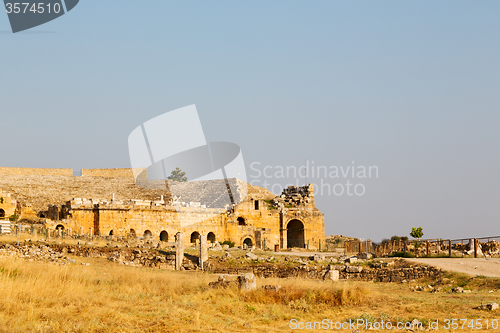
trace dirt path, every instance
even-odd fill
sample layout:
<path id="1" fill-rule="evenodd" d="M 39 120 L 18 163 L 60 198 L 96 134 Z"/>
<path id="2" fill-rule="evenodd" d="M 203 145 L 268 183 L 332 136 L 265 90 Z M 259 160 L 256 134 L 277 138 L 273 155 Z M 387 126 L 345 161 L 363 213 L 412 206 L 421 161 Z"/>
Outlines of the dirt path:
<path id="1" fill-rule="evenodd" d="M 443 269 L 443 270 L 460 272 L 472 275 L 481 275 L 493 277 L 500 277 L 500 259 L 498 258 L 444 258 L 411 258 L 405 259 L 412 262 L 417 262 L 426 264 Z"/>

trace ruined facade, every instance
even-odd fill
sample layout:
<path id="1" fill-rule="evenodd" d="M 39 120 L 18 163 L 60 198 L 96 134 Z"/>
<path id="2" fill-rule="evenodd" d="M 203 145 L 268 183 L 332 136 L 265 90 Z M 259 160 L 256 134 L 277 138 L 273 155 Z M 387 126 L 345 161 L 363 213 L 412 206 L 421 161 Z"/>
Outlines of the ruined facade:
<path id="1" fill-rule="evenodd" d="M 206 235 L 209 242 L 232 241 L 237 246 L 245 245 L 268 249 L 294 247 L 316 249 L 324 244 L 324 216 L 315 206 L 313 186 L 289 187 L 279 197 L 266 190 L 235 179 L 230 180 L 233 193 L 238 194 L 239 189 L 245 189 L 245 196 L 238 204 L 225 208 L 212 204 L 220 198 L 215 181 L 193 182 L 181 184 L 170 184 L 171 187 L 182 186 L 187 188 L 181 198 L 172 197 L 171 193 L 137 188 L 129 169 L 104 169 L 82 170 L 81 176 L 73 177 L 66 168 L 59 175 L 56 169 L 32 169 L 0 168 L 0 187 L 8 189 L 20 203 L 23 211 L 20 218 L 33 221 L 33 216 L 50 228 L 60 228 L 71 234 L 90 234 L 103 236 L 148 237 L 173 243 L 175 234 L 182 232 L 185 236 L 184 241 L 186 245 L 197 241 L 200 234 Z"/>
<path id="2" fill-rule="evenodd" d="M 17 201 L 13 198 L 12 197 L 10 193 L 3 191 L 0 188 L 0 219 L 8 219 L 8 218 L 16 213 Z"/>

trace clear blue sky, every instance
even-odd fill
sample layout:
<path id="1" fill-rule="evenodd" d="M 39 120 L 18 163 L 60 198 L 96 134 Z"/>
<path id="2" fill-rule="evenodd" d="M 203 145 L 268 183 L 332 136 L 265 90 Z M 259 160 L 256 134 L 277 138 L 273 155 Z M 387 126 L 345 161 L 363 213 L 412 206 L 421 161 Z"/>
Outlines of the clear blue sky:
<path id="1" fill-rule="evenodd" d="M 306 159 L 320 166 L 378 166 L 378 178 L 349 180 L 353 183 L 363 183 L 367 192 L 362 196 L 317 195 L 317 205 L 325 214 L 326 234 L 342 234 L 379 240 L 396 234 L 407 235 L 413 226 L 422 226 L 426 237 L 458 237 L 498 235 L 500 214 L 500 129 L 500 2 L 496 1 L 263 1 L 153 1 L 83 0 L 71 12 L 58 19 L 23 33 L 11 34 L 7 14 L 0 14 L 0 86 L 1 130 L 0 161 L 2 166 L 84 168 L 129 167 L 127 137 L 135 127 L 159 114 L 196 103 L 208 141 L 230 141 L 241 145 L 250 180 L 258 180 L 249 165 L 301 167 Z M 267 182 L 284 185 L 297 180 L 273 178 Z M 323 179 L 332 186 L 349 179 Z"/>

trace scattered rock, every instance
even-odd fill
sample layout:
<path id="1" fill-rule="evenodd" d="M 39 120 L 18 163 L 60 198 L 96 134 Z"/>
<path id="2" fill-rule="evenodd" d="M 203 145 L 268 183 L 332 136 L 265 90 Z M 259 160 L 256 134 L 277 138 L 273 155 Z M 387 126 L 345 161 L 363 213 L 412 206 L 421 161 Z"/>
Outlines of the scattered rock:
<path id="1" fill-rule="evenodd" d="M 477 307 L 474 309 L 484 310 L 488 310 L 490 311 L 495 310 L 499 308 L 499 305 L 496 303 L 490 303 L 488 304 L 484 304 Z"/>
<path id="2" fill-rule="evenodd" d="M 358 259 L 372 259 L 374 257 L 372 253 L 368 253 L 364 252 L 366 253 L 358 253 L 357 256 Z"/>
<path id="3" fill-rule="evenodd" d="M 220 243 L 216 241 L 210 249 L 210 250 L 215 251 L 222 251 L 223 249 L 223 247 L 219 244 Z"/>
<path id="4" fill-rule="evenodd" d="M 253 260 L 258 260 L 258 256 L 253 253 L 249 252 L 247 254 L 246 252 L 246 257 Z"/>
<path id="5" fill-rule="evenodd" d="M 283 287 L 276 285 L 266 285 L 262 286 L 263 289 L 267 291 L 279 292 L 278 291 Z"/>

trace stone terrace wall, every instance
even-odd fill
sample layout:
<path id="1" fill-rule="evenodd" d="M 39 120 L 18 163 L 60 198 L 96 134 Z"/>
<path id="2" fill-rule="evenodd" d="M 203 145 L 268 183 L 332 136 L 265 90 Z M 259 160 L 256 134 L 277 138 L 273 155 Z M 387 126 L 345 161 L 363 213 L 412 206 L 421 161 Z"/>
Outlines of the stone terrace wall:
<path id="1" fill-rule="evenodd" d="M 163 194 L 165 202 L 171 199 L 171 192 L 165 189 L 161 190 L 147 189 L 137 186 L 133 177 L 93 177 L 87 176 L 73 177 L 71 168 L 68 176 L 44 174 L 18 174 L 13 172 L 12 168 L 0 168 L 5 169 L 11 173 L 0 173 L 0 188 L 8 192 L 24 206 L 30 204 L 35 212 L 47 210 L 47 205 L 61 205 L 75 198 L 110 200 L 114 193 L 116 200 L 125 201 L 135 199 L 152 201 L 159 200 Z M 206 181 L 182 183 L 168 181 L 173 193 L 183 193 L 179 201 L 188 202 L 199 202 L 210 207 L 223 207 L 222 202 L 224 198 L 228 197 L 224 182 L 216 181 Z M 266 197 L 274 197 L 268 190 L 248 185 L 249 196 L 262 195 Z M 242 181 L 230 178 L 229 183 L 235 188 L 246 187 Z M 50 169 L 27 169 L 32 170 L 52 170 Z M 232 195 L 241 195 L 239 192 Z"/>
<path id="2" fill-rule="evenodd" d="M 133 178 L 82 177 L 43 175 L 4 175 L 0 174 L 0 188 L 8 192 L 24 206 L 30 204 L 36 212 L 47 210 L 47 205 L 62 205 L 74 198 L 80 198 L 110 200 L 114 192 L 116 200 L 128 200 L 132 199 L 151 200 L 158 200 L 163 194 L 165 200 L 169 200 L 169 194 L 164 190 L 150 190 L 141 188 L 136 185 Z"/>
<path id="3" fill-rule="evenodd" d="M 73 176 L 73 169 L 58 169 L 36 168 L 28 168 L 0 167 L 0 175 L 16 175 L 33 176 L 37 175 L 38 176 Z"/>
<path id="4" fill-rule="evenodd" d="M 337 266 L 335 265 L 333 269 L 340 271 L 340 279 L 345 279 L 366 281 L 387 282 L 400 282 L 404 280 L 408 281 L 428 277 L 434 277 L 439 275 L 443 272 L 438 268 L 430 266 L 418 265 L 407 265 L 407 267 L 389 268 L 383 268 L 373 269 L 363 267 L 362 272 L 347 272 L 344 266 Z M 258 265 L 258 266 L 239 268 L 217 268 L 209 269 L 210 272 L 217 274 L 229 274 L 236 275 L 251 272 L 262 278 L 300 278 L 323 279 L 329 268 L 303 266 L 282 268 L 270 265 Z"/>
<path id="5" fill-rule="evenodd" d="M 81 172 L 81 176 L 88 177 L 100 177 L 121 178 L 133 178 L 134 176 L 131 168 L 113 168 L 111 169 L 82 169 Z"/>

